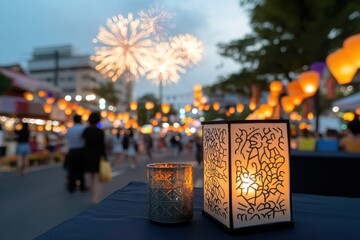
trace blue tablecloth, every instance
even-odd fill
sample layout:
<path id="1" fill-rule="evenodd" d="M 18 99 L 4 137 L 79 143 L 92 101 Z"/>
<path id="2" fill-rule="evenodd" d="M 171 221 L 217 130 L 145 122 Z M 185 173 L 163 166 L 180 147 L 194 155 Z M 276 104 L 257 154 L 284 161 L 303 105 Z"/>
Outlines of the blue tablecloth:
<path id="1" fill-rule="evenodd" d="M 360 181 L 360 154 L 347 153 L 342 151 L 334 152 L 316 152 L 296 151 L 292 150 L 290 155 L 291 159 L 290 163 L 291 181 L 291 191 L 298 193 L 330 196 L 353 197 L 360 198 L 360 189 L 359 185 Z"/>
<path id="2" fill-rule="evenodd" d="M 119 239 L 194 239 L 198 240 L 215 239 L 219 240 L 228 239 L 330 239 L 360 239 L 360 198 L 333 197 L 298 194 L 293 194 L 293 217 L 296 227 L 285 229 L 255 233 L 238 236 L 229 234 L 213 222 L 202 215 L 203 201 L 203 188 L 194 188 L 194 217 L 187 225 L 165 226 L 152 223 L 147 216 L 147 184 L 142 182 L 131 182 L 124 188 L 113 193 L 97 205 L 62 223 L 41 235 L 36 239 L 64 239 L 69 240 L 74 239 L 78 240 L 85 239 L 108 240 Z"/>

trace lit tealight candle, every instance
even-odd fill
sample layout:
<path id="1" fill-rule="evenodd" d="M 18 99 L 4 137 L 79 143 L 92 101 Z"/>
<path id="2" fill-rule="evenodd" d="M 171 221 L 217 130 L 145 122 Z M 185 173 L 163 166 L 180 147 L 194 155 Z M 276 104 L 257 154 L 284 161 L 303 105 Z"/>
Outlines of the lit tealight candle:
<path id="1" fill-rule="evenodd" d="M 148 213 L 150 220 L 161 223 L 180 223 L 190 221 L 193 215 L 193 170 L 191 164 L 165 163 L 155 163 L 153 164 L 148 164 L 147 167 L 148 193 Z"/>

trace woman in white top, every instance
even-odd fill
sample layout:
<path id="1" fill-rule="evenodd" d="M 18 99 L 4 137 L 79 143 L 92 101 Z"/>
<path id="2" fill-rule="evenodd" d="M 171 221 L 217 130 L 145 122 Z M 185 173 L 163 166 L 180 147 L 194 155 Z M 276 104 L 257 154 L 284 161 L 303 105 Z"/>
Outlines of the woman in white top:
<path id="1" fill-rule="evenodd" d="M 128 138 L 128 146 L 127 155 L 129 159 L 130 168 L 135 169 L 138 165 L 137 159 L 136 156 L 137 142 L 135 138 L 134 137 L 133 131 L 130 131 Z"/>
<path id="2" fill-rule="evenodd" d="M 123 151 L 122 141 L 123 137 L 123 130 L 119 128 L 118 128 L 115 135 L 113 135 L 112 142 L 112 146 L 113 162 L 113 166 L 115 166 L 121 162 L 121 158 Z"/>

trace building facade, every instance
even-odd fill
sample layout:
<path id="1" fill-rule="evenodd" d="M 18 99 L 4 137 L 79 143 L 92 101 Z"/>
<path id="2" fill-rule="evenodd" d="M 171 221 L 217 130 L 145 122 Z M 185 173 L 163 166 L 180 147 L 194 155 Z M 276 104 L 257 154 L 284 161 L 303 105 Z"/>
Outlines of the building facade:
<path id="1" fill-rule="evenodd" d="M 110 80 L 107 79 L 95 70 L 95 63 L 89 59 L 89 56 L 81 56 L 74 54 L 73 48 L 70 44 L 65 46 L 35 48 L 33 52 L 31 60 L 28 63 L 28 69 L 31 76 L 44 82 L 51 83 L 62 90 L 60 97 L 64 97 L 69 94 L 72 98 L 78 95 L 82 96 L 82 99 L 85 99 L 87 95 L 92 94 L 92 89 L 100 86 L 100 84 Z M 117 107 L 120 110 L 125 110 L 128 104 L 133 98 L 133 90 L 132 83 L 127 83 L 124 81 L 119 80 L 113 84 L 119 100 Z"/>

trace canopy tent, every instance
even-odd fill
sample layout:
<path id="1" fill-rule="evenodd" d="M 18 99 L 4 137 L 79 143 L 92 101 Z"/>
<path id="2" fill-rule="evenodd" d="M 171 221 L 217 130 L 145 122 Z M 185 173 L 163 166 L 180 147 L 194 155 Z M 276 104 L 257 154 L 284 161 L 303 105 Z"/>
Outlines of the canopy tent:
<path id="1" fill-rule="evenodd" d="M 359 92 L 333 102 L 332 105 L 333 107 L 337 106 L 338 107 L 342 110 L 353 111 L 357 108 L 360 108 L 360 92 Z"/>
<path id="2" fill-rule="evenodd" d="M 4 68 L 0 68 L 0 72 L 9 78 L 13 80 L 13 87 L 21 89 L 26 91 L 35 92 L 39 90 L 43 90 L 54 93 L 59 93 L 60 89 L 56 87 L 51 84 L 32 78 L 23 74 L 19 72 L 13 71 L 9 69 Z"/>
<path id="3" fill-rule="evenodd" d="M 0 96 L 0 115 L 7 115 L 21 117 L 37 117 L 56 120 L 65 121 L 66 117 L 62 110 L 60 112 L 55 104 L 53 110 L 50 114 L 45 113 L 43 109 L 43 104 L 44 100 L 37 98 L 30 102 L 26 101 L 22 95 L 23 92 L 30 92 L 34 93 L 40 90 L 43 90 L 54 95 L 56 95 L 61 92 L 59 88 L 56 87 L 51 84 L 35 79 L 25 75 L 24 72 L 20 71 L 13 70 L 8 68 L 0 67 L 0 72 L 4 75 L 12 80 L 12 87 L 9 92 L 4 94 L 6 95 Z"/>

